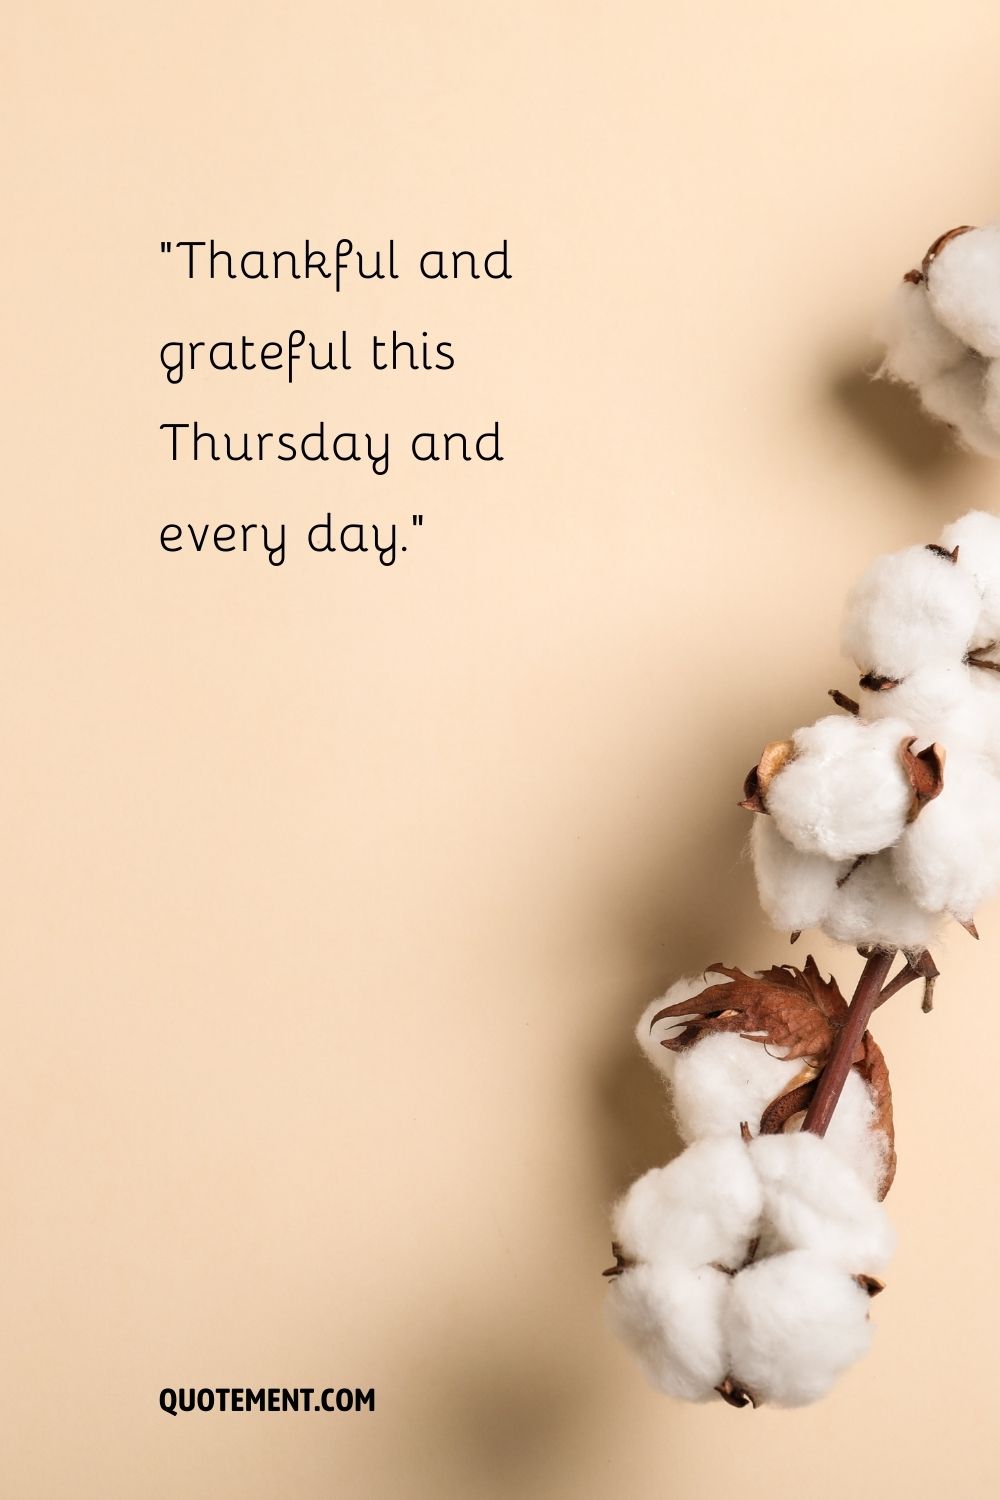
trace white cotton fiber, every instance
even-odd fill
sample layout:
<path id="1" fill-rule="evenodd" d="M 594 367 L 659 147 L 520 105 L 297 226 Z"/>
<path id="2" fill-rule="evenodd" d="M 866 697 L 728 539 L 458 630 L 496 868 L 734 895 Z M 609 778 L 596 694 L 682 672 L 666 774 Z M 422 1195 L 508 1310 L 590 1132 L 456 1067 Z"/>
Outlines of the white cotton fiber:
<path id="1" fill-rule="evenodd" d="M 761 1186 L 738 1132 L 729 1139 L 698 1140 L 667 1166 L 652 1169 L 634 1183 L 612 1211 L 614 1237 L 629 1260 L 694 1267 L 714 1263 L 733 1268 L 743 1263 L 748 1242 L 756 1235 L 762 1202 Z"/>
<path id="2" fill-rule="evenodd" d="M 850 1274 L 877 1273 L 887 1266 L 895 1246 L 895 1235 L 885 1210 L 864 1182 L 830 1144 L 811 1133 L 795 1132 L 757 1137 L 748 1148 L 763 1189 L 765 1221 L 768 1227 L 768 1250 L 812 1250 Z"/>
<path id="3" fill-rule="evenodd" d="M 845 607 L 842 624 L 842 647 L 845 654 L 856 662 L 861 673 L 896 680 L 904 679 L 916 669 L 935 661 L 961 661 L 974 637 L 981 608 L 980 595 L 971 577 L 947 558 L 926 547 L 916 546 L 876 559 L 850 591 Z"/>
<path id="4" fill-rule="evenodd" d="M 820 1398 L 829 1391 L 837 1377 L 866 1353 L 870 1345 L 869 1297 L 852 1276 L 811 1252 L 798 1250 L 770 1257 L 748 1266 L 733 1282 L 727 1320 L 732 1376 L 759 1400 L 782 1406 L 802 1406 Z"/>
<path id="5" fill-rule="evenodd" d="M 974 644 L 981 647 L 1000 641 L 1000 517 L 981 511 L 972 511 L 947 526 L 942 533 L 941 544 L 948 551 L 958 547 L 958 566 L 972 577 L 981 598 L 981 608 Z M 1000 399 L 998 399 L 998 417 L 1000 417 Z"/>
<path id="6" fill-rule="evenodd" d="M 729 1357 L 722 1325 L 731 1294 L 731 1277 L 708 1265 L 692 1270 L 673 1265 L 640 1265 L 613 1279 L 608 1294 L 607 1316 L 614 1334 L 636 1355 L 650 1384 L 667 1395 L 694 1401 L 716 1399 L 715 1388 L 726 1374 Z"/>
<path id="7" fill-rule="evenodd" d="M 710 1399 L 727 1380 L 759 1402 L 798 1406 L 823 1396 L 839 1374 L 866 1351 L 870 1339 L 867 1279 L 881 1273 L 893 1252 L 894 1234 L 873 1188 L 852 1169 L 840 1143 L 792 1131 L 743 1141 L 739 1134 L 698 1141 L 667 1166 L 645 1173 L 616 1205 L 612 1219 L 619 1269 L 610 1277 L 608 1317 L 613 1331 L 638 1358 L 650 1383 L 667 1394 L 695 1401 Z M 853 1072 L 840 1102 L 845 1139 L 871 1123 L 871 1095 Z M 866 1101 L 852 1096 L 860 1086 Z"/>
<path id="8" fill-rule="evenodd" d="M 921 951 L 932 945 L 941 927 L 940 919 L 919 906 L 900 885 L 893 869 L 890 854 L 886 852 L 864 860 L 842 884 L 822 929 L 832 940 L 853 945 L 871 945 L 882 948 L 896 948 L 909 952 Z"/>
<path id="9" fill-rule="evenodd" d="M 1000 772 L 1000 676 L 983 672 L 983 705 L 985 753 L 994 769 Z"/>
<path id="10" fill-rule="evenodd" d="M 966 352 L 962 342 L 938 321 L 930 305 L 925 284 L 905 281 L 900 284 L 886 315 L 880 333 L 880 340 L 887 350 L 880 373 L 913 385 L 919 385 L 957 364 Z"/>
<path id="11" fill-rule="evenodd" d="M 774 1099 L 787 1091 L 804 1066 L 801 1060 L 784 1060 L 763 1044 L 746 1038 L 737 1033 L 722 1032 L 708 1035 L 677 1056 L 673 1082 L 674 1110 L 680 1134 L 689 1141 L 710 1137 L 738 1138 L 742 1121 L 756 1134 L 762 1113 Z"/>
<path id="12" fill-rule="evenodd" d="M 782 836 L 802 853 L 821 854 L 833 860 L 851 859 L 889 847 L 903 831 L 913 795 L 903 767 L 901 745 L 911 732 L 902 721 L 887 720 L 865 725 L 853 717 L 829 716 L 793 735 L 794 755 L 768 785 L 766 806 Z"/>
<path id="13" fill-rule="evenodd" d="M 872 1197 L 878 1197 L 882 1191 L 889 1152 L 889 1141 L 884 1131 L 874 1127 L 876 1109 L 873 1095 L 863 1077 L 855 1068 L 848 1075 L 824 1139 L 826 1143 L 860 1178 Z"/>
<path id="14" fill-rule="evenodd" d="M 832 861 L 824 855 L 802 853 L 784 840 L 772 816 L 758 816 L 753 819 L 750 836 L 750 848 L 761 906 L 774 928 L 784 932 L 802 931 L 821 925 L 835 896 L 837 882 L 850 867 L 852 860 Z"/>
<path id="15" fill-rule="evenodd" d="M 971 450 L 992 457 L 1000 456 L 1000 224 L 943 237 L 926 260 L 923 277 L 908 277 L 896 292 L 880 332 L 886 351 L 879 373 L 913 385 L 928 413 L 952 427 L 962 443 Z M 881 670 L 884 676 L 904 675 L 868 664 L 863 670 Z"/>
<path id="16" fill-rule="evenodd" d="M 990 423 L 987 414 L 986 364 L 979 355 L 972 353 L 952 369 L 923 384 L 920 388 L 921 401 L 929 413 L 952 427 L 965 446 L 973 451 L 989 457 L 1000 456 L 1000 433 Z"/>
<path id="17" fill-rule="evenodd" d="M 1000 782 L 993 767 L 985 758 L 957 750 L 948 757 L 943 789 L 939 797 L 927 804 L 891 853 L 892 867 L 897 879 L 916 903 L 927 911 L 951 913 L 960 921 L 972 920 L 978 907 L 993 895 L 1000 884 Z"/>
<path id="18" fill-rule="evenodd" d="M 858 697 L 861 721 L 869 724 L 889 717 L 905 724 L 921 745 L 939 741 L 951 748 L 986 749 L 989 728 L 984 712 L 984 673 L 957 658 L 952 661 L 933 660 L 916 668 L 897 685 L 881 689 L 859 688 Z M 996 681 L 996 701 L 1000 705 L 1000 681 Z"/>
<path id="19" fill-rule="evenodd" d="M 928 268 L 926 281 L 929 302 L 938 321 L 969 347 L 990 358 L 1000 357 L 1000 224 L 963 232 L 945 244 Z"/>
<path id="20" fill-rule="evenodd" d="M 722 975 L 703 975 L 682 978 L 674 983 L 665 994 L 650 1002 L 642 1013 L 635 1030 L 635 1036 L 643 1052 L 652 1065 L 668 1079 L 672 1077 L 677 1054 L 669 1048 L 663 1046 L 662 1041 L 679 1037 L 691 1018 L 685 1017 L 660 1021 L 653 1025 L 653 1018 L 660 1011 L 701 994 L 707 988 L 715 984 L 730 982 Z"/>

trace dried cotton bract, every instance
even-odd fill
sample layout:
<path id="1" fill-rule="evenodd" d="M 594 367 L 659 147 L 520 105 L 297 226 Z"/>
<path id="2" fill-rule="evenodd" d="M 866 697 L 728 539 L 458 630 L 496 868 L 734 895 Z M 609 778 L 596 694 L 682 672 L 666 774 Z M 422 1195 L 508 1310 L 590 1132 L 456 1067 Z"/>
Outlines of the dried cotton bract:
<path id="1" fill-rule="evenodd" d="M 1000 390 L 996 363 L 1000 356 L 1000 224 L 979 228 L 962 227 L 940 237 L 930 248 L 920 269 L 910 271 L 897 291 L 880 330 L 886 353 L 879 373 L 914 387 L 928 413 L 951 426 L 968 449 L 989 456 L 1000 456 Z"/>

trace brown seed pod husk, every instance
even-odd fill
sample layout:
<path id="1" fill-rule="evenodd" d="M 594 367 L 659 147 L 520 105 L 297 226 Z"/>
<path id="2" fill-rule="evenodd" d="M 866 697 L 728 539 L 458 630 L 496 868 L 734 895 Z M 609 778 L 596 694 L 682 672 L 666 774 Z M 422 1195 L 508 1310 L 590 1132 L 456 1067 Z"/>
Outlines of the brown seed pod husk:
<path id="1" fill-rule="evenodd" d="M 924 256 L 922 264 L 922 275 L 925 280 L 934 262 L 948 244 L 954 239 L 974 229 L 977 226 L 963 225 L 951 229 L 940 235 L 931 245 Z"/>
<path id="2" fill-rule="evenodd" d="M 792 739 L 767 743 L 757 764 L 748 774 L 744 782 L 744 798 L 739 805 L 747 810 L 762 813 L 767 812 L 766 801 L 767 790 L 774 778 L 794 756 L 795 748 Z"/>
<path id="3" fill-rule="evenodd" d="M 911 804 L 907 819 L 908 823 L 915 820 L 927 803 L 939 796 L 944 786 L 944 772 L 946 753 L 943 746 L 936 743 L 927 747 L 918 754 L 913 754 L 911 747 L 917 737 L 908 737 L 901 742 L 900 752 L 904 771 L 911 786 Z"/>

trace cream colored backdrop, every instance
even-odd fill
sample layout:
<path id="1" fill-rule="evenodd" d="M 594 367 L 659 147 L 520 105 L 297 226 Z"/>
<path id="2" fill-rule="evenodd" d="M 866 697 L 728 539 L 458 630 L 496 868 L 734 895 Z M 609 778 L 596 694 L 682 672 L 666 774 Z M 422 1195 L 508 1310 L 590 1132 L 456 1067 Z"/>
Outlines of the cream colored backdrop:
<path id="1" fill-rule="evenodd" d="M 1000 11 L 990 3 L 456 4 L 14 4 L 14 64 L 7 81 L 4 602 L 7 675 L 3 1107 L 4 1492 L 19 1499 L 440 1500 L 983 1495 L 995 1482 L 995 1113 L 1000 912 L 983 912 L 979 948 L 956 930 L 930 1020 L 909 991 L 877 1018 L 896 1093 L 901 1169 L 890 1203 L 902 1239 L 871 1357 L 821 1406 L 799 1413 L 681 1407 L 654 1396 L 602 1328 L 607 1205 L 630 1177 L 675 1149 L 659 1093 L 629 1043 L 635 1015 L 675 975 L 721 957 L 748 966 L 789 956 L 756 910 L 737 788 L 763 742 L 824 711 L 828 686 L 852 684 L 835 646 L 842 591 L 871 553 L 923 539 L 969 505 L 996 506 L 1000 467 L 959 454 L 895 392 L 870 385 L 871 328 L 884 295 L 939 230 L 1000 212 Z M 363 474 L 167 463 L 158 423 L 195 417 L 211 426 L 502 427 L 506 463 Z M 511 247 L 512 282 L 443 287 L 410 279 L 336 297 L 311 283 L 187 283 L 158 242 L 211 236 L 233 246 L 333 243 Z M 343 326 L 432 332 L 457 346 L 451 374 L 202 378 L 168 389 L 156 363 L 163 339 L 319 333 Z M 304 520 L 331 508 L 343 518 L 426 519 L 397 565 L 295 552 L 277 569 L 255 556 L 164 556 L 156 535 L 165 520 Z M 162 1415 L 162 1385 L 375 1385 L 375 1415 Z M 810 944 L 850 984 L 857 958 Z"/>

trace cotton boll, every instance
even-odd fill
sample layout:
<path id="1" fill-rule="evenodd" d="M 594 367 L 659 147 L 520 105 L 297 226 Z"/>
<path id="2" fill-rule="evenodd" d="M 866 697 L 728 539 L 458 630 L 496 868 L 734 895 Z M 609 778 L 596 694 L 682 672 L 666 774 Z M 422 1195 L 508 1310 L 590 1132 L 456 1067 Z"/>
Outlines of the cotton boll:
<path id="1" fill-rule="evenodd" d="M 926 281 L 929 303 L 938 321 L 969 347 L 988 357 L 1000 357 L 1000 224 L 963 232 L 947 242 L 928 267 Z"/>
<path id="2" fill-rule="evenodd" d="M 918 952 L 931 946 L 940 929 L 941 920 L 918 905 L 900 885 L 893 869 L 889 852 L 864 859 L 850 875 L 838 891 L 836 899 L 822 928 L 826 935 L 838 942 Z"/>
<path id="3" fill-rule="evenodd" d="M 927 382 L 919 388 L 923 405 L 930 414 L 954 428 L 959 438 L 970 450 L 989 457 L 1000 456 L 1000 433 L 992 426 L 987 414 L 986 365 L 978 354 L 969 354 L 959 365 Z"/>
<path id="4" fill-rule="evenodd" d="M 980 595 L 972 579 L 949 559 L 928 548 L 917 546 L 876 559 L 853 587 L 846 602 L 841 631 L 843 652 L 857 663 L 861 673 L 896 680 L 904 679 L 918 668 L 935 661 L 961 661 L 973 639 L 981 607 Z"/>
<path id="5" fill-rule="evenodd" d="M 864 1078 L 856 1069 L 852 1069 L 847 1077 L 824 1140 L 859 1177 L 872 1197 L 881 1197 L 890 1147 L 885 1131 L 875 1128 L 876 1102 Z"/>
<path id="6" fill-rule="evenodd" d="M 767 786 L 766 808 L 782 836 L 802 853 L 823 855 L 832 860 L 846 860 L 890 846 L 903 830 L 912 800 L 912 789 L 903 768 L 900 745 L 913 733 L 902 721 L 890 720 L 865 725 L 850 717 L 830 716 L 807 728 L 798 730 L 793 737 L 794 755 Z"/>
<path id="7" fill-rule="evenodd" d="M 892 867 L 899 882 L 919 906 L 930 912 L 948 912 L 961 921 L 971 921 L 977 908 L 1000 887 L 1000 780 L 991 764 L 980 756 L 957 751 L 948 758 L 943 790 L 939 797 L 925 806 L 891 853 Z"/>
<path id="8" fill-rule="evenodd" d="M 836 893 L 837 882 L 850 867 L 851 861 L 833 861 L 822 855 L 802 853 L 783 838 L 771 816 L 755 817 L 751 828 L 750 845 L 759 899 L 763 910 L 774 927 L 783 932 L 801 931 L 820 925 L 827 913 Z"/>
<path id="9" fill-rule="evenodd" d="M 749 1152 L 763 1189 L 764 1218 L 770 1229 L 769 1243 L 782 1250 L 812 1250 L 851 1274 L 880 1272 L 887 1265 L 895 1247 L 895 1235 L 885 1210 L 865 1183 L 828 1142 L 809 1132 L 761 1136 L 750 1143 Z"/>
<path id="10" fill-rule="evenodd" d="M 972 577 L 981 598 L 981 609 L 974 645 L 983 646 L 1000 640 L 1000 517 L 981 511 L 972 511 L 947 526 L 942 533 L 941 544 L 947 551 L 959 548 L 958 566 Z M 1000 433 L 1000 380 L 995 377 L 1000 365 L 991 367 L 987 384 L 996 386 L 997 420 L 995 424 Z"/>
<path id="11" fill-rule="evenodd" d="M 962 660 L 946 661 L 933 660 L 916 668 L 896 685 L 878 689 L 860 689 L 858 698 L 861 722 L 871 723 L 888 718 L 903 722 L 921 742 L 943 741 L 949 749 L 960 746 L 973 750 L 986 749 L 989 732 L 983 688 L 995 685 L 984 683 L 982 670 L 967 666 Z M 1000 683 L 996 682 L 996 701 L 1000 706 Z"/>
<path id="12" fill-rule="evenodd" d="M 635 1035 L 641 1049 L 652 1065 L 668 1080 L 672 1077 L 677 1054 L 669 1048 L 663 1046 L 661 1042 L 680 1036 L 691 1017 L 664 1020 L 653 1024 L 653 1018 L 662 1010 L 699 995 L 712 984 L 730 982 L 722 975 L 707 976 L 703 974 L 677 980 L 664 995 L 649 1002 L 636 1025 Z"/>
<path id="13" fill-rule="evenodd" d="M 806 1405 L 827 1394 L 837 1377 L 866 1353 L 870 1345 L 869 1296 L 848 1273 L 806 1250 L 772 1256 L 747 1266 L 733 1281 L 727 1320 L 732 1377 L 759 1401 L 790 1407 Z"/>
<path id="14" fill-rule="evenodd" d="M 777 1056 L 761 1042 L 749 1040 L 736 1033 L 722 1032 L 708 1035 L 678 1055 L 673 1080 L 674 1110 L 680 1134 L 688 1141 L 712 1137 L 738 1137 L 741 1123 L 746 1122 L 755 1133 L 762 1114 L 770 1102 L 788 1090 L 792 1081 L 802 1070 L 802 1060 L 787 1060 Z"/>
<path id="15" fill-rule="evenodd" d="M 938 321 L 930 305 L 925 284 L 904 281 L 899 286 L 879 332 L 887 351 L 880 374 L 917 386 L 957 364 L 966 352 L 965 345 Z"/>
<path id="16" fill-rule="evenodd" d="M 650 1384 L 667 1395 L 695 1401 L 715 1398 L 715 1388 L 725 1376 L 728 1360 L 723 1323 L 731 1294 L 731 1277 L 708 1265 L 692 1270 L 672 1265 L 640 1265 L 615 1278 L 608 1293 L 607 1316 L 614 1334 L 636 1355 Z"/>
<path id="17" fill-rule="evenodd" d="M 615 1206 L 612 1216 L 614 1236 L 627 1260 L 694 1267 L 715 1262 L 731 1268 L 743 1263 L 748 1243 L 756 1233 L 762 1205 L 761 1187 L 745 1146 L 738 1133 L 733 1138 L 698 1141 L 665 1167 L 652 1169 L 637 1180 Z"/>

